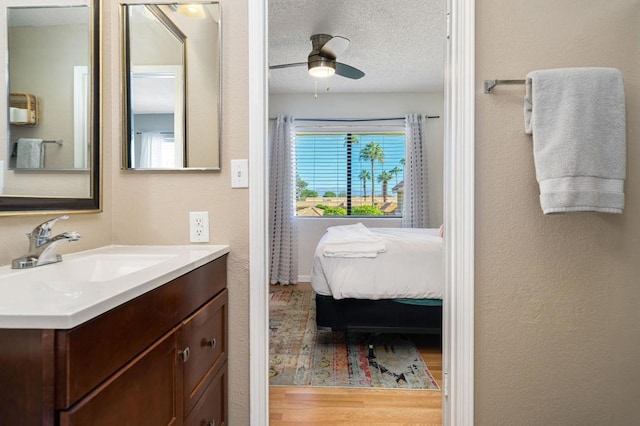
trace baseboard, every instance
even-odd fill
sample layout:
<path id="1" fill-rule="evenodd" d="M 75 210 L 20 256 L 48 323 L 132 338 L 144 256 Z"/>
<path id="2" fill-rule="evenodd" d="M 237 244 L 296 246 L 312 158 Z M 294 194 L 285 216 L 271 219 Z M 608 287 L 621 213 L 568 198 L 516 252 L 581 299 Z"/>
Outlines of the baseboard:
<path id="1" fill-rule="evenodd" d="M 310 281 L 310 275 L 298 275 L 298 282 L 301 283 L 309 283 Z"/>

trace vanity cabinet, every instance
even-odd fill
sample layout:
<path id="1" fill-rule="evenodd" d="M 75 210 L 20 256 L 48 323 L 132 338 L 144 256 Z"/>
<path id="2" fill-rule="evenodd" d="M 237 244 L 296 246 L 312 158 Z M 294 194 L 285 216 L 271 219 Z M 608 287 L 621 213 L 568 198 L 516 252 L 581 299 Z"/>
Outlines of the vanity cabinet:
<path id="1" fill-rule="evenodd" d="M 28 330 L 0 329 L 0 424 L 41 425 L 163 425 L 200 424 L 224 425 L 227 413 L 227 325 L 226 254 L 196 269 L 72 329 L 66 330 Z"/>

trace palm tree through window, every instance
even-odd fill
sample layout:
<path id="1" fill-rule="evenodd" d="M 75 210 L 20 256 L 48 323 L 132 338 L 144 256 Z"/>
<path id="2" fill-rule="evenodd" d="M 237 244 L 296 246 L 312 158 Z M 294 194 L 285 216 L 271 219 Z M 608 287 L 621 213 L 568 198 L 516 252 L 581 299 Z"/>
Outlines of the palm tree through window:
<path id="1" fill-rule="evenodd" d="M 298 216 L 384 216 L 401 217 L 402 183 L 404 174 L 405 140 L 404 132 L 297 132 L 296 137 L 295 161 L 296 165 L 296 210 Z"/>

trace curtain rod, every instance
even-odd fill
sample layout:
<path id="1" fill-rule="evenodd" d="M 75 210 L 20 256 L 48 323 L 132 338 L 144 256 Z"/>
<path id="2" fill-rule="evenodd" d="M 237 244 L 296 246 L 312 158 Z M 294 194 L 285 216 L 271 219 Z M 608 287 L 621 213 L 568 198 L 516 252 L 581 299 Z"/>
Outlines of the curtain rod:
<path id="1" fill-rule="evenodd" d="M 331 119 L 309 118 L 295 118 L 295 121 L 305 121 L 328 122 L 361 122 L 384 121 L 390 121 L 405 120 L 405 117 L 395 117 L 391 118 L 383 118 L 361 119 Z M 424 117 L 428 119 L 440 118 L 440 116 L 431 116 L 425 115 Z M 269 118 L 269 120 L 276 120 L 276 118 Z"/>

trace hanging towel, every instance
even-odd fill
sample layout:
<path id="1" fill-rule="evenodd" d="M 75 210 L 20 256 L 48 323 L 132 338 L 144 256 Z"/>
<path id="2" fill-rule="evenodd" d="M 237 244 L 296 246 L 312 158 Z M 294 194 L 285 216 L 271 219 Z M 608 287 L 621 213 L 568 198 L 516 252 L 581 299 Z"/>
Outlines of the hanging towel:
<path id="1" fill-rule="evenodd" d="M 17 143 L 17 151 L 16 168 L 44 168 L 44 149 L 42 139 L 30 138 L 20 138 Z"/>
<path id="2" fill-rule="evenodd" d="M 533 135 L 533 146 L 536 175 L 540 190 L 540 202 L 544 214 L 584 211 L 612 213 L 622 213 L 624 205 L 623 187 L 626 167 L 625 100 L 622 74 L 615 68 L 565 68 L 534 71 L 527 75 L 524 108 L 525 132 Z"/>

